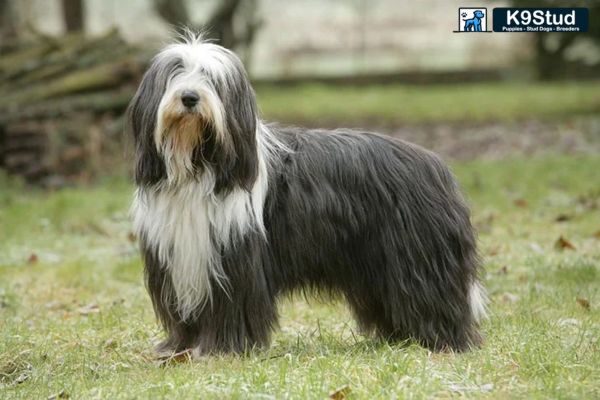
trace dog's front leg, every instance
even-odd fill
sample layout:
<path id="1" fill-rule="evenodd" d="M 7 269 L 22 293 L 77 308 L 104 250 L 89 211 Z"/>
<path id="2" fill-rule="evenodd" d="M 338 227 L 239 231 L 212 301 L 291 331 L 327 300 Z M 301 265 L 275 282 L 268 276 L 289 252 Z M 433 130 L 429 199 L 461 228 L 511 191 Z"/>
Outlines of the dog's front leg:
<path id="1" fill-rule="evenodd" d="M 266 260 L 262 260 L 258 252 L 254 252 L 249 249 L 250 244 L 247 242 L 239 246 L 235 254 L 230 254 L 224 257 L 223 268 L 227 279 L 222 287 L 215 284 L 211 302 L 207 304 L 199 315 L 195 325 L 197 334 L 192 355 L 197 356 L 216 353 L 243 353 L 257 347 L 268 346 L 272 330 L 277 323 L 277 312 L 275 296 L 272 285 L 267 280 L 264 269 Z"/>
<path id="2" fill-rule="evenodd" d="M 265 277 L 262 264 L 257 256 L 243 257 L 243 251 L 237 256 L 233 255 L 225 259 L 223 265 L 227 278 L 222 285 L 211 281 L 212 292 L 210 300 L 189 318 L 183 320 L 177 310 L 177 300 L 167 268 L 161 266 L 152 251 L 146 251 L 144 256 L 147 285 L 156 314 L 169 336 L 157 348 L 159 355 L 166 356 L 188 350 L 196 357 L 209 354 L 224 353 L 242 353 L 257 347 L 269 345 L 271 331 L 277 323 L 277 314 L 275 297 Z"/>

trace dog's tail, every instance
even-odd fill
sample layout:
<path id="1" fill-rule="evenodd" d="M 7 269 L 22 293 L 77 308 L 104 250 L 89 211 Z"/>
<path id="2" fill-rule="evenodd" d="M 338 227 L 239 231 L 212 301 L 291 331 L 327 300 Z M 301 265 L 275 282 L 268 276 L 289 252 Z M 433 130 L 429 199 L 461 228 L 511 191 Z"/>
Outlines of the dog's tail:
<path id="1" fill-rule="evenodd" d="M 488 297 L 486 291 L 478 280 L 471 283 L 468 296 L 472 314 L 475 321 L 478 323 L 483 319 L 487 318 L 487 313 Z"/>

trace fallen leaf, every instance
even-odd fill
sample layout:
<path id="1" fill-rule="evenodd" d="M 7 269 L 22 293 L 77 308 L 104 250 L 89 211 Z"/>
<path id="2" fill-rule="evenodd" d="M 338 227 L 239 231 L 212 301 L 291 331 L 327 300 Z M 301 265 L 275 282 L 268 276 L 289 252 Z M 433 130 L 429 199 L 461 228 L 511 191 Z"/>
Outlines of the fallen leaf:
<path id="1" fill-rule="evenodd" d="M 127 236 L 127 238 L 131 243 L 135 243 L 137 239 L 135 234 L 133 232 L 129 232 Z"/>
<path id="2" fill-rule="evenodd" d="M 575 250 L 575 246 L 568 240 L 562 236 L 560 236 L 555 243 L 555 249 L 559 250 L 563 250 L 567 249 L 571 250 Z"/>
<path id="3" fill-rule="evenodd" d="M 163 366 L 173 364 L 177 364 L 191 361 L 192 357 L 192 353 L 190 349 L 188 349 L 177 353 L 173 353 L 165 355 L 160 354 L 157 358 L 159 362 L 159 365 Z"/>
<path id="4" fill-rule="evenodd" d="M 593 235 L 595 238 L 600 239 L 600 230 L 596 231 Z"/>
<path id="5" fill-rule="evenodd" d="M 591 306 L 589 301 L 587 299 L 581 298 L 577 298 L 576 300 L 578 304 L 582 307 L 587 310 L 590 310 Z"/>
<path id="6" fill-rule="evenodd" d="M 508 303 L 515 303 L 519 300 L 519 296 L 514 294 L 510 293 L 507 292 L 502 295 L 502 301 Z"/>
<path id="7" fill-rule="evenodd" d="M 497 274 L 502 275 L 507 275 L 508 271 L 508 267 L 507 265 L 503 265 L 497 272 Z"/>
<path id="8" fill-rule="evenodd" d="M 100 308 L 99 305 L 95 304 L 89 304 L 80 308 L 76 311 L 81 315 L 87 315 L 100 312 Z"/>
<path id="9" fill-rule="evenodd" d="M 500 250 L 499 246 L 494 246 L 488 250 L 488 255 L 493 256 L 495 256 L 499 254 Z"/>
<path id="10" fill-rule="evenodd" d="M 580 196 L 578 199 L 579 204 L 583 206 L 585 208 L 589 210 L 594 210 L 598 208 L 600 202 L 594 197 L 592 196 Z"/>
<path id="11" fill-rule="evenodd" d="M 99 223 L 95 221 L 92 221 L 87 224 L 88 229 L 97 234 L 104 236 L 110 237 L 110 233 Z"/>
<path id="12" fill-rule="evenodd" d="M 341 400 L 345 399 L 347 395 L 351 393 L 351 389 L 349 385 L 346 384 L 336 389 L 332 392 L 329 394 L 329 398 L 335 400 Z"/>
<path id="13" fill-rule="evenodd" d="M 565 222 L 571 220 L 573 217 L 571 215 L 565 214 L 559 214 L 555 219 L 556 222 Z"/>
<path id="14" fill-rule="evenodd" d="M 495 214 L 491 213 L 484 217 L 476 220 L 475 223 L 476 230 L 480 233 L 490 233 L 495 219 Z"/>
<path id="15" fill-rule="evenodd" d="M 524 208 L 528 207 L 528 203 L 527 200 L 520 198 L 515 200 L 514 199 L 514 204 L 518 207 Z"/>
<path id="16" fill-rule="evenodd" d="M 31 265 L 32 265 L 38 262 L 39 259 L 37 254 L 35 253 L 31 253 L 27 260 L 27 263 Z"/>
<path id="17" fill-rule="evenodd" d="M 60 392 L 52 395 L 47 398 L 49 400 L 63 399 L 67 399 L 71 397 L 70 396 L 65 390 L 61 390 Z"/>

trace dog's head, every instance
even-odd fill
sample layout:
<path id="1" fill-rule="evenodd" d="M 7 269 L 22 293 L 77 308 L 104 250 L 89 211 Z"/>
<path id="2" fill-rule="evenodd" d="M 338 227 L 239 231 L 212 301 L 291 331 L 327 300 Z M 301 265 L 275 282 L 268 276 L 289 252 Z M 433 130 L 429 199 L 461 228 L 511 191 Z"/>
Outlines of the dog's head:
<path id="1" fill-rule="evenodd" d="M 475 18 L 476 18 L 480 19 L 484 17 L 484 15 L 483 11 L 479 10 L 475 10 L 473 14 Z"/>
<path id="2" fill-rule="evenodd" d="M 233 52 L 215 44 L 206 42 L 196 35 L 189 35 L 180 42 L 166 46 L 153 60 L 129 106 L 129 124 L 136 143 L 136 182 L 142 185 L 151 185 L 161 183 L 176 184 L 209 176 L 214 190 L 231 189 L 236 185 L 246 189 L 250 188 L 256 177 L 258 167 L 256 143 L 256 134 L 258 119 L 255 95 L 241 61 Z"/>

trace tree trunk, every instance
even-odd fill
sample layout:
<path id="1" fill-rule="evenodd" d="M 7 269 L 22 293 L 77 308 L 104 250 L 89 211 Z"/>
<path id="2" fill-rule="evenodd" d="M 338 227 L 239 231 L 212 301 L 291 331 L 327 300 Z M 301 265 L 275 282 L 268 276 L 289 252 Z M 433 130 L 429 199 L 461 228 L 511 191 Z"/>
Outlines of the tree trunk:
<path id="1" fill-rule="evenodd" d="M 153 0 L 155 10 L 160 17 L 169 24 L 173 26 L 178 33 L 183 33 L 186 29 L 203 32 L 206 38 L 214 40 L 222 46 L 232 49 L 237 46 L 249 47 L 261 22 L 255 17 L 256 5 L 254 1 L 247 0 L 245 9 L 241 6 L 245 3 L 240 0 L 219 0 L 214 11 L 204 24 L 200 25 L 191 21 L 185 0 Z M 234 20 L 236 16 L 240 16 L 240 24 L 244 29 L 234 29 Z"/>
<path id="2" fill-rule="evenodd" d="M 11 0 L 0 0 L 0 42 L 9 41 L 15 39 L 17 36 L 17 31 L 15 9 L 14 5 Z"/>
<path id="3" fill-rule="evenodd" d="M 536 55 L 535 60 L 538 80 L 552 80 L 564 78 L 567 74 L 568 61 L 565 57 L 565 52 L 574 42 L 577 36 L 571 33 L 563 34 L 558 34 L 558 45 L 556 49 L 550 49 L 546 41 L 548 37 L 546 33 L 540 33 L 536 35 L 535 42 Z"/>
<path id="4" fill-rule="evenodd" d="M 83 0 L 62 0 L 62 9 L 64 21 L 65 28 L 66 32 L 80 32 L 84 31 L 84 11 Z"/>
<path id="5" fill-rule="evenodd" d="M 217 40 L 222 47 L 233 48 L 238 44 L 240 38 L 236 37 L 234 30 L 233 23 L 234 17 L 240 3 L 240 0 L 223 0 L 215 12 L 206 25 L 209 32 L 210 37 Z"/>

